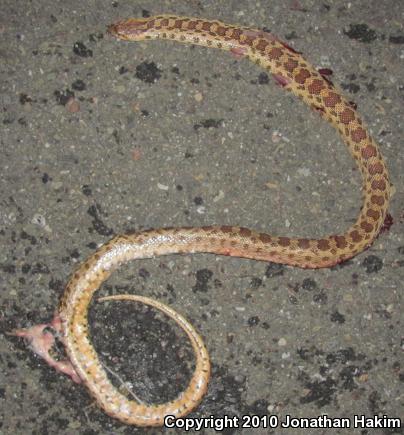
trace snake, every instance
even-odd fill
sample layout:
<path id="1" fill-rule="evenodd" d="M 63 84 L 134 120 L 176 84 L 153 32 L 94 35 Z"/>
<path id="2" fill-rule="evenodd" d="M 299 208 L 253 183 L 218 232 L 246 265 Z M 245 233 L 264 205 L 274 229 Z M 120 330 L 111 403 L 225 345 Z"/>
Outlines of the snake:
<path id="1" fill-rule="evenodd" d="M 362 175 L 363 202 L 357 220 L 343 233 L 330 235 L 316 239 L 270 235 L 243 227 L 226 225 L 152 229 L 117 236 L 102 246 L 77 268 L 69 280 L 52 322 L 14 331 L 14 335 L 26 338 L 33 349 L 58 371 L 68 374 L 74 381 L 85 385 L 98 404 L 108 415 L 125 423 L 140 426 L 162 426 L 167 415 L 181 418 L 196 408 L 206 392 L 211 370 L 208 352 L 201 337 L 189 322 L 177 312 L 160 302 L 142 296 L 132 295 L 106 296 L 102 300 L 126 299 L 149 305 L 163 312 L 182 328 L 190 340 L 195 354 L 195 369 L 188 385 L 174 400 L 159 404 L 150 404 L 128 398 L 114 387 L 100 361 L 89 337 L 88 307 L 93 296 L 103 282 L 121 265 L 133 260 L 175 254 L 209 253 L 285 264 L 302 268 L 316 268 L 331 267 L 349 259 L 369 247 L 378 235 L 385 220 L 392 187 L 384 160 L 378 147 L 357 112 L 356 105 L 344 97 L 331 81 L 325 71 L 317 70 L 306 61 L 300 52 L 267 31 L 223 23 L 216 20 L 170 15 L 160 15 L 143 18 L 132 18 L 119 21 L 108 27 L 108 33 L 121 40 L 136 41 L 163 39 L 226 50 L 239 57 L 245 57 L 263 68 L 274 77 L 277 84 L 296 95 L 329 122 L 340 134 Z M 55 334 L 48 331 L 50 325 L 58 334 L 66 349 L 67 360 L 56 361 L 50 353 Z"/>

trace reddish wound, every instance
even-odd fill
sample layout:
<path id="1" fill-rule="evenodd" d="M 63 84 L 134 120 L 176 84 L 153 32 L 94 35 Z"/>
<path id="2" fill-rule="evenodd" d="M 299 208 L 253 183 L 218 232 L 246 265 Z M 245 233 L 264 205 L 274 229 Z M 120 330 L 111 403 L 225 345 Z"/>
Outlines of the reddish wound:
<path id="1" fill-rule="evenodd" d="M 327 68 L 319 68 L 318 71 L 322 77 L 330 86 L 334 87 L 333 83 L 330 79 L 329 77 L 333 74 L 333 71 L 331 69 Z"/>
<path id="2" fill-rule="evenodd" d="M 315 105 L 310 106 L 318 113 L 321 115 L 323 115 L 325 113 L 325 109 L 322 107 L 317 106 Z"/>
<path id="3" fill-rule="evenodd" d="M 348 103 L 350 106 L 351 107 L 355 110 L 357 109 L 357 104 L 353 101 L 349 101 Z"/>
<path id="4" fill-rule="evenodd" d="M 245 56 L 247 51 L 247 49 L 243 47 L 233 47 L 235 48 L 231 48 L 230 51 L 233 56 L 234 57 L 238 59 Z"/>
<path id="5" fill-rule="evenodd" d="M 387 213 L 383 223 L 380 230 L 379 234 L 383 232 L 388 232 L 393 224 L 394 223 L 392 215 L 389 213 Z"/>
<path id="6" fill-rule="evenodd" d="M 261 30 L 243 30 L 243 34 L 248 37 L 258 38 L 262 38 L 267 40 L 270 41 L 278 41 L 278 39 L 273 35 L 269 32 L 268 32 Z"/>
<path id="7" fill-rule="evenodd" d="M 272 74 L 273 77 L 277 85 L 284 87 L 291 83 L 291 79 L 288 78 L 280 74 Z"/>
<path id="8" fill-rule="evenodd" d="M 334 73 L 333 72 L 331 69 L 327 68 L 322 68 L 318 69 L 318 71 L 323 77 L 326 76 L 330 76 Z"/>
<path id="9" fill-rule="evenodd" d="M 278 39 L 278 42 L 290 51 L 297 54 L 301 54 L 302 52 L 296 50 L 284 42 Z"/>
<path id="10" fill-rule="evenodd" d="M 54 320 L 49 324 L 41 324 L 33 326 L 30 328 L 12 331 L 9 335 L 12 335 L 23 338 L 28 344 L 31 350 L 45 361 L 48 365 L 52 367 L 57 371 L 65 374 L 71 377 L 72 380 L 77 383 L 81 383 L 81 380 L 70 361 L 66 360 L 62 360 L 58 361 L 51 356 L 50 352 L 55 343 L 55 337 L 53 333 L 48 330 L 48 328 L 54 328 L 59 333 L 61 324 L 59 316 L 55 316 Z"/>

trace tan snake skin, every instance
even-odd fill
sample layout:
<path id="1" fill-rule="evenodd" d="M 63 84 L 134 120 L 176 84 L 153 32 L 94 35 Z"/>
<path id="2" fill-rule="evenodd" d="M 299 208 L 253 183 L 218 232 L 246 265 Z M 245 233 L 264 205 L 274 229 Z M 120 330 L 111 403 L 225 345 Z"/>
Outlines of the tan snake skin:
<path id="1" fill-rule="evenodd" d="M 14 331 L 15 335 L 27 338 L 36 352 L 58 370 L 68 374 L 77 382 L 83 382 L 106 413 L 126 423 L 142 426 L 163 425 L 165 415 L 184 416 L 196 407 L 206 391 L 210 370 L 208 354 L 200 337 L 183 317 L 159 302 L 138 296 L 120 295 L 113 299 L 132 299 L 156 307 L 175 320 L 188 334 L 196 355 L 196 369 L 188 387 L 176 400 L 160 405 L 148 405 L 127 399 L 111 383 L 97 356 L 88 336 L 87 310 L 93 294 L 118 266 L 131 260 L 170 254 L 189 254 L 199 252 L 234 256 L 280 263 L 306 268 L 329 267 L 346 260 L 367 248 L 376 237 L 385 219 L 390 195 L 390 184 L 386 167 L 377 145 L 370 136 L 354 107 L 337 90 L 296 51 L 267 32 L 196 18 L 163 15 L 140 19 L 129 19 L 109 26 L 109 33 L 120 39 L 132 41 L 161 38 L 229 50 L 239 56 L 244 56 L 270 72 L 284 89 L 291 91 L 313 108 L 339 131 L 361 172 L 363 180 L 363 204 L 356 222 L 344 233 L 316 239 L 278 237 L 235 226 L 208 226 L 200 228 L 172 228 L 156 229 L 118 236 L 104 245 L 81 265 L 69 281 L 52 325 L 60 333 L 70 361 L 55 361 L 48 353 L 54 339 L 45 335 L 45 324 L 26 330 Z M 40 348 L 40 340 L 47 342 Z"/>

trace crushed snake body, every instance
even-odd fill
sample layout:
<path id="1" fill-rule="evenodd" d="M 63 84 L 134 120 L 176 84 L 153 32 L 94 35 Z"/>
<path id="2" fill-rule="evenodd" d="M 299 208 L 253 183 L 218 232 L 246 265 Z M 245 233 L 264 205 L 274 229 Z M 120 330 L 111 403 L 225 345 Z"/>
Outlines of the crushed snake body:
<path id="1" fill-rule="evenodd" d="M 72 366 L 59 369 L 85 384 L 100 405 L 109 415 L 127 423 L 142 426 L 163 425 L 165 415 L 183 416 L 196 407 L 206 390 L 210 371 L 208 355 L 201 339 L 189 323 L 181 316 L 159 302 L 136 296 L 121 295 L 113 298 L 133 299 L 156 307 L 175 320 L 187 333 L 196 354 L 196 368 L 188 388 L 173 401 L 158 405 L 149 405 L 125 398 L 111 383 L 97 356 L 88 336 L 87 310 L 93 294 L 118 266 L 131 260 L 170 254 L 212 253 L 281 263 L 304 268 L 330 267 L 346 260 L 367 248 L 378 234 L 385 219 L 390 195 L 390 186 L 387 169 L 379 150 L 356 111 L 354 105 L 344 98 L 328 79 L 309 64 L 300 54 L 268 32 L 197 18 L 162 15 L 139 19 L 128 19 L 109 26 L 109 33 L 120 39 L 132 41 L 161 38 L 228 50 L 239 56 L 245 56 L 271 73 L 283 88 L 294 93 L 333 125 L 340 133 L 361 172 L 363 181 L 363 204 L 356 222 L 343 233 L 317 239 L 280 237 L 237 226 L 209 226 L 197 228 L 162 228 L 118 236 L 104 245 L 81 265 L 69 281 L 52 325 L 59 330 Z M 29 334 L 21 331 L 18 335 L 30 338 Z"/>

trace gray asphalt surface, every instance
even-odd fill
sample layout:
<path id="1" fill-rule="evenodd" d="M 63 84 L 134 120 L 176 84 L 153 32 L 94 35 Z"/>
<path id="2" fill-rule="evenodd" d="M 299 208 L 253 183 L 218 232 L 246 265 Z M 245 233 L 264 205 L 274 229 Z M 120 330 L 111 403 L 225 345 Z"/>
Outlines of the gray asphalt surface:
<path id="1" fill-rule="evenodd" d="M 137 262 L 121 269 L 102 287 L 101 293 L 138 292 L 166 302 L 190 319 L 204 337 L 214 366 L 208 394 L 192 417 L 215 417 L 271 414 L 275 416 L 348 418 L 353 425 L 354 415 L 400 417 L 404 425 L 404 306 L 403 299 L 404 259 L 403 159 L 404 127 L 404 2 L 391 0 L 199 1 L 42 1 L 30 2 L 3 0 L 0 15 L 0 145 L 1 149 L 0 216 L 0 434 L 104 434 L 159 433 L 163 430 L 131 428 L 111 419 L 93 405 L 85 389 L 47 367 L 18 340 L 4 332 L 51 319 L 71 270 L 114 234 L 153 227 L 193 225 L 234 224 L 282 235 L 317 236 L 346 229 L 354 220 L 361 204 L 359 173 L 336 132 L 300 102 L 273 84 L 273 79 L 253 65 L 222 52 L 164 42 L 125 44 L 105 35 L 106 26 L 120 18 L 165 12 L 210 18 L 268 29 L 306 56 L 316 67 L 333 69 L 332 79 L 357 106 L 385 156 L 396 191 L 389 208 L 393 223 L 368 250 L 343 265 L 316 271 L 209 255 L 171 256 Z M 192 370 L 192 354 L 179 329 L 151 310 L 129 303 L 93 304 L 90 315 L 93 339 L 104 363 L 132 386 L 137 395 L 147 401 L 163 401 L 174 398 L 185 386 Z M 404 434 L 404 428 L 333 428 L 332 433 L 357 433 Z M 224 433 L 304 433 L 279 426 L 271 429 L 228 430 Z M 212 428 L 199 433 L 215 433 Z"/>

